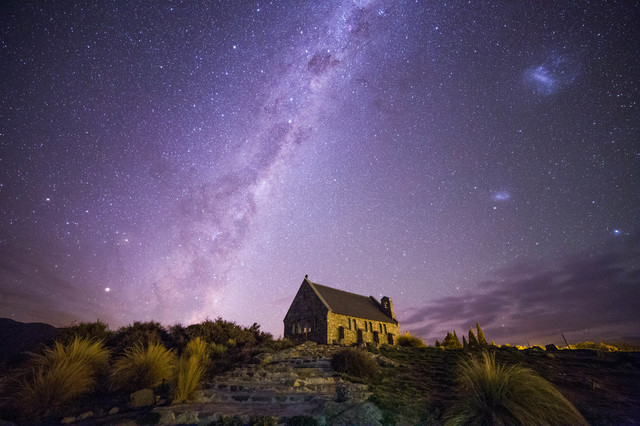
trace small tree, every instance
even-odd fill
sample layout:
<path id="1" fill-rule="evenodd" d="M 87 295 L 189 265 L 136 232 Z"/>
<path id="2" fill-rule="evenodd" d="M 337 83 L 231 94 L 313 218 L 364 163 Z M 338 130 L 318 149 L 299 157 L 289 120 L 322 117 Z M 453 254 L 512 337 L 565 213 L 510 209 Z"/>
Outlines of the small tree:
<path id="1" fill-rule="evenodd" d="M 447 349 L 455 349 L 462 348 L 462 346 L 454 330 L 454 333 L 448 332 L 447 335 L 441 345 L 443 347 Z"/>
<path id="2" fill-rule="evenodd" d="M 469 347 L 472 348 L 476 348 L 480 345 L 478 345 L 478 341 L 475 336 L 472 329 L 470 329 L 468 333 L 469 339 Z"/>
<path id="3" fill-rule="evenodd" d="M 435 342 L 435 346 L 436 348 L 440 348 L 441 345 L 439 341 L 436 339 Z"/>
<path id="4" fill-rule="evenodd" d="M 462 342 L 463 348 L 467 348 L 468 344 L 466 339 L 464 335 L 463 337 L 463 341 Z"/>
<path id="5" fill-rule="evenodd" d="M 478 343 L 482 346 L 487 346 L 488 344 L 483 332 L 478 322 L 476 324 L 477 333 L 477 337 Z"/>

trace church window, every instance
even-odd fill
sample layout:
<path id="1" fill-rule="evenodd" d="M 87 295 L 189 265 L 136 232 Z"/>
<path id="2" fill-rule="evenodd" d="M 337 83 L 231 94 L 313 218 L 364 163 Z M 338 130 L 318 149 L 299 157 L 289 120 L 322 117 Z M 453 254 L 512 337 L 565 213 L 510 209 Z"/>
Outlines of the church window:
<path id="1" fill-rule="evenodd" d="M 383 331 L 382 323 L 379 324 L 380 332 L 381 334 Z"/>
<path id="2" fill-rule="evenodd" d="M 387 334 L 387 328 L 385 323 L 384 326 L 384 333 Z"/>
<path id="3" fill-rule="evenodd" d="M 366 320 L 364 326 L 365 324 L 365 332 L 369 331 L 368 330 L 368 324 Z"/>

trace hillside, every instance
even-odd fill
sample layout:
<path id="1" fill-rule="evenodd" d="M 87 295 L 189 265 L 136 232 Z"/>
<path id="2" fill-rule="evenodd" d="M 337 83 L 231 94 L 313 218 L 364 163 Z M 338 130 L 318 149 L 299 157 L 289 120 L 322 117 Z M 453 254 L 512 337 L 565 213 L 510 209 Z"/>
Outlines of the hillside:
<path id="1" fill-rule="evenodd" d="M 23 352 L 36 352 L 40 350 L 42 345 L 54 340 L 63 330 L 47 324 L 41 323 L 24 323 L 5 318 L 0 318 L 0 366 L 9 363 L 15 362 Z"/>
<path id="2" fill-rule="evenodd" d="M 219 352 L 198 390 L 187 403 L 171 404 L 172 396 L 164 385 L 153 392 L 160 399 L 145 408 L 131 408 L 128 393 L 111 391 L 104 377 L 95 391 L 65 405 L 56 413 L 40 419 L 56 423 L 66 416 L 73 422 L 90 413 L 91 423 L 106 424 L 139 422 L 152 423 L 161 420 L 169 424 L 207 421 L 214 424 L 249 424 L 262 419 L 257 423 L 313 424 L 315 420 L 322 424 L 441 424 L 443 417 L 461 397 L 455 382 L 460 361 L 478 353 L 464 349 L 386 346 L 366 348 L 367 355 L 376 359 L 381 371 L 372 378 L 364 379 L 337 372 L 332 367 L 332 356 L 344 348 L 310 343 L 294 346 L 288 341 L 272 339 L 270 335 L 262 334 L 257 325 L 245 328 L 218 319 L 186 327 L 173 327 L 169 330 L 156 323 L 139 323 L 106 334 L 112 359 L 104 368 L 113 369 L 114 363 L 132 342 L 155 336 L 179 354 L 183 353 L 187 340 L 200 336 Z M 521 365 L 531 369 L 550 382 L 570 401 L 590 424 L 636 424 L 640 418 L 640 352 L 612 352 L 582 349 L 548 351 L 541 348 L 492 347 L 488 350 L 495 354 L 496 363 L 504 365 Z M 45 324 L 23 324 L 8 320 L 0 320 L 3 353 L 17 361 L 27 359 L 19 354 L 24 350 L 34 350 L 62 331 Z M 0 418 L 18 421 L 24 418 L 14 411 L 10 376 L 0 377 Z M 100 331 L 105 324 L 80 324 L 76 331 Z M 21 369 L 3 369 L 8 374 L 20 374 Z"/>

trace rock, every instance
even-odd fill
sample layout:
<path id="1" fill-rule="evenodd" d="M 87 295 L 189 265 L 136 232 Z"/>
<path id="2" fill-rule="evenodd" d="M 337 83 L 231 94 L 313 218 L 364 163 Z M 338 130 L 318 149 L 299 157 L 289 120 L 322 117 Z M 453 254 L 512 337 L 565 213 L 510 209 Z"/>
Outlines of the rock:
<path id="1" fill-rule="evenodd" d="M 383 418 L 381 411 L 376 405 L 370 402 L 364 402 L 366 403 L 357 404 L 351 407 L 332 418 L 328 419 L 328 423 L 332 425 L 370 425 L 381 426 L 381 422 Z"/>
<path id="2" fill-rule="evenodd" d="M 163 425 L 172 425 L 177 424 L 175 414 L 171 411 L 167 411 L 161 418 L 158 424 Z"/>
<path id="3" fill-rule="evenodd" d="M 175 424 L 195 424 L 199 422 L 198 417 L 199 413 L 197 412 L 193 412 L 189 411 L 180 415 L 175 418 Z"/>
<path id="4" fill-rule="evenodd" d="M 108 415 L 114 415 L 118 413 L 119 412 L 119 408 L 118 407 L 114 407 L 112 408 L 108 411 Z"/>
<path id="5" fill-rule="evenodd" d="M 559 350 L 557 346 L 554 344 L 549 344 L 545 346 L 546 351 L 557 351 Z"/>
<path id="6" fill-rule="evenodd" d="M 61 424 L 70 424 L 75 422 L 76 421 L 76 417 L 66 417 L 61 420 Z"/>
<path id="7" fill-rule="evenodd" d="M 130 399 L 130 407 L 133 408 L 145 407 L 154 405 L 156 401 L 154 392 L 150 389 L 143 389 L 138 391 L 131 394 Z"/>
<path id="8" fill-rule="evenodd" d="M 83 413 L 78 416 L 77 419 L 78 420 L 84 420 L 86 419 L 94 416 L 94 412 L 93 411 L 90 411 Z"/>
<path id="9" fill-rule="evenodd" d="M 339 383 L 336 387 L 336 402 L 343 402 L 347 401 L 350 397 L 350 395 L 349 388 L 343 383 Z"/>

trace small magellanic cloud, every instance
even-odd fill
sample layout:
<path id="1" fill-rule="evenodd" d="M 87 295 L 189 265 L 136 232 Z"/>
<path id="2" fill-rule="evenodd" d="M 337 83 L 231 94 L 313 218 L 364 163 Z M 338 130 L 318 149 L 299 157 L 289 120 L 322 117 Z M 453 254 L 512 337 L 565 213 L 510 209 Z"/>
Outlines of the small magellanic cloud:
<path id="1" fill-rule="evenodd" d="M 511 194 L 507 191 L 497 191 L 492 193 L 492 199 L 495 201 L 506 201 L 510 199 L 511 198 Z"/>

